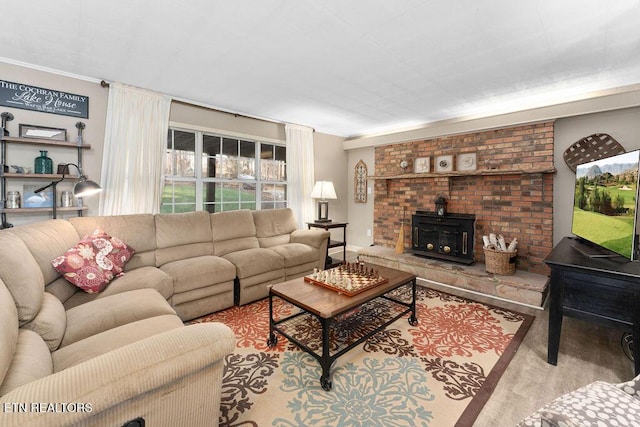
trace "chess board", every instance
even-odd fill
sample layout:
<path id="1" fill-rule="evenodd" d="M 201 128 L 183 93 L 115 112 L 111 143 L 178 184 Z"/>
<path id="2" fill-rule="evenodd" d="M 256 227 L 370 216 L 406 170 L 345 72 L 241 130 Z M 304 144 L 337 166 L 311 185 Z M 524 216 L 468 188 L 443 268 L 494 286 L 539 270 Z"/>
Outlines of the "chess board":
<path id="1" fill-rule="evenodd" d="M 324 287 L 337 292 L 342 295 L 353 296 L 377 286 L 388 282 L 388 279 L 381 276 L 372 270 L 354 270 L 348 269 L 343 266 L 339 266 L 328 270 L 324 270 L 327 274 L 336 278 L 333 282 L 329 280 L 321 280 L 317 277 L 315 278 L 311 275 L 304 276 L 304 281 Z M 351 282 L 350 288 L 345 284 L 348 278 Z M 343 280 L 336 279 L 339 277 Z M 322 271 L 319 275 L 323 275 Z"/>

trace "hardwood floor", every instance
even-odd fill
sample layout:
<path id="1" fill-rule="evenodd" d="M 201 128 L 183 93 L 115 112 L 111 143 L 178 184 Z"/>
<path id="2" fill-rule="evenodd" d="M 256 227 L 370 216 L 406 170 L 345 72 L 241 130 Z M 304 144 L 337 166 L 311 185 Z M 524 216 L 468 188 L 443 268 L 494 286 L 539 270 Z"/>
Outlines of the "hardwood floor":
<path id="1" fill-rule="evenodd" d="M 512 304 L 488 300 L 483 302 L 535 315 L 536 318 L 520 347 L 474 425 L 479 426 L 514 426 L 522 419 L 559 396 L 563 394 L 598 380 L 616 383 L 629 380 L 634 377 L 633 363 L 622 350 L 621 339 L 623 334 L 621 330 L 603 327 L 589 322 L 567 317 L 563 319 L 562 333 L 557 367 L 547 363 L 548 308 L 543 311 Z"/>
<path id="2" fill-rule="evenodd" d="M 622 331 L 567 317 L 564 318 L 557 367 L 547 363 L 548 309 L 542 310 L 498 300 L 419 280 L 419 284 L 462 296 L 481 302 L 536 316 L 536 318 L 520 347 L 473 426 L 514 426 L 521 420 L 558 396 L 598 380 L 616 383 L 630 380 L 634 375 L 633 363 L 624 353 L 621 345 Z M 357 254 L 347 252 L 347 260 L 354 260 Z"/>

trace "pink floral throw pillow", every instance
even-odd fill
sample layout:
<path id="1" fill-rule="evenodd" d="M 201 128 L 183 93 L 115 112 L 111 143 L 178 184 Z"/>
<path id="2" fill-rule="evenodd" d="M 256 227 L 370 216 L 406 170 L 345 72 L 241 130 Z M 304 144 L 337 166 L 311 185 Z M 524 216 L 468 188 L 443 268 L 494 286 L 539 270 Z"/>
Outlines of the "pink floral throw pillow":
<path id="1" fill-rule="evenodd" d="M 111 236 L 101 229 L 97 229 L 90 235 L 84 236 L 80 242 L 70 249 L 63 255 L 52 260 L 53 267 L 68 281 L 88 293 L 96 293 L 102 291 L 114 277 L 123 275 L 124 265 L 135 252 L 132 248 L 118 238 Z"/>

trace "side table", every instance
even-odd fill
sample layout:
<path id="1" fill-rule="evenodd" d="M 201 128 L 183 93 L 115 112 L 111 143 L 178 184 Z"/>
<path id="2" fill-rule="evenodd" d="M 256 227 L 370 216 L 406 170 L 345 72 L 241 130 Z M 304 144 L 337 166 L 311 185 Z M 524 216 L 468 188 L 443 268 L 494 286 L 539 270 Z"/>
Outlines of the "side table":
<path id="1" fill-rule="evenodd" d="M 547 362 L 553 365 L 557 365 L 563 316 L 569 316 L 632 332 L 633 338 L 632 351 L 634 358 L 634 370 L 636 375 L 640 375 L 640 289 L 638 285 L 640 278 L 640 263 L 627 261 L 621 257 L 611 258 L 588 258 L 575 248 L 583 243 L 576 239 L 565 236 L 554 248 L 544 261 L 551 268 L 550 289 L 548 351 Z"/>
<path id="2" fill-rule="evenodd" d="M 325 264 L 325 268 L 331 268 L 336 266 L 341 263 L 334 263 L 332 259 L 328 254 L 329 248 L 340 247 L 340 245 L 343 249 L 343 257 L 342 261 L 346 260 L 346 228 L 348 224 L 347 222 L 338 222 L 328 221 L 326 222 L 307 222 L 308 229 L 314 228 L 318 228 L 323 229 L 328 231 L 335 228 L 342 228 L 343 232 L 343 236 L 341 241 L 333 240 L 329 240 L 327 248 L 327 254 Z"/>

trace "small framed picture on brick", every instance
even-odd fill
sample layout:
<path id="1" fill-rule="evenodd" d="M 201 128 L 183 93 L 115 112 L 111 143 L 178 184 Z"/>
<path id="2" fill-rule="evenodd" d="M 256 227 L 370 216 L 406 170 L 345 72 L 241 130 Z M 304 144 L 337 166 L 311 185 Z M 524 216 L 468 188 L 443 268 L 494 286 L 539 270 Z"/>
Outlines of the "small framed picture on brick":
<path id="1" fill-rule="evenodd" d="M 471 171 L 477 169 L 477 156 L 475 152 L 471 153 L 461 153 L 457 155 L 457 170 L 462 171 Z"/>
<path id="2" fill-rule="evenodd" d="M 453 171 L 453 156 L 451 155 L 436 156 L 435 169 L 437 173 L 444 172 L 449 172 Z"/>
<path id="3" fill-rule="evenodd" d="M 426 173 L 430 172 L 430 157 L 422 157 L 420 158 L 416 158 L 414 161 L 414 173 Z"/>

